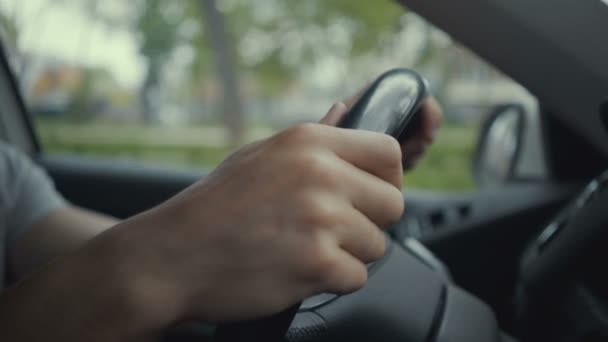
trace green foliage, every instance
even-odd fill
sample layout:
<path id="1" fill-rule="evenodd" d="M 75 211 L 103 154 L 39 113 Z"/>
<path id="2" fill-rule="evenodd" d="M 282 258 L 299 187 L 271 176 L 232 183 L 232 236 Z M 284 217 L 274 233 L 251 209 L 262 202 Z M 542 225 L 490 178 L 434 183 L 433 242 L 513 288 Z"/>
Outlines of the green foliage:
<path id="1" fill-rule="evenodd" d="M 355 55 L 368 52 L 373 49 L 378 47 L 387 34 L 397 32 L 399 28 L 399 22 L 404 13 L 404 9 L 394 1 L 363 1 L 341 0 L 335 0 L 333 1 L 318 1 L 317 6 L 318 10 L 317 17 L 312 22 L 320 22 L 322 26 L 326 27 L 339 18 L 346 18 L 353 21 L 353 42 L 352 53 Z M 292 0 L 292 2 L 304 3 L 302 1 Z M 292 15 L 297 16 L 297 12 L 293 12 Z"/>
<path id="2" fill-rule="evenodd" d="M 92 116 L 91 103 L 93 102 L 94 96 L 93 91 L 92 76 L 90 72 L 84 72 L 82 78 L 81 84 L 76 90 L 75 94 L 71 98 L 69 105 L 64 114 L 73 122 L 80 122 L 84 121 Z"/>
<path id="3" fill-rule="evenodd" d="M 257 38 L 262 46 L 256 48 L 265 49 L 264 57 L 252 60 L 246 58 L 247 51 L 241 51 L 239 64 L 241 68 L 255 75 L 268 92 L 274 92 L 304 67 L 315 63 L 320 56 L 333 55 L 344 57 L 352 57 L 362 55 L 380 47 L 388 35 L 397 31 L 400 25 L 400 19 L 404 13 L 404 9 L 393 1 L 337 0 L 333 1 L 315 0 L 260 0 L 254 1 L 243 0 L 235 1 L 235 5 L 225 12 L 235 37 L 241 38 L 235 42 L 239 47 L 247 39 Z M 273 42 L 268 46 L 263 46 L 266 41 Z"/>
<path id="4" fill-rule="evenodd" d="M 169 14 L 171 10 L 168 9 L 167 2 L 159 0 L 148 0 L 141 8 L 141 13 L 136 22 L 135 26 L 139 34 L 140 46 L 141 53 L 149 59 L 150 64 L 159 63 L 167 59 L 177 42 L 177 36 L 176 32 L 178 25 L 177 21 L 181 19 Z"/>
<path id="5" fill-rule="evenodd" d="M 16 48 L 17 44 L 19 30 L 18 25 L 15 18 L 8 15 L 0 10 L 0 37 L 3 43 L 8 45 L 9 48 L 14 49 Z"/>
<path id="6" fill-rule="evenodd" d="M 138 144 L 129 143 L 99 144 L 92 142 L 85 142 L 81 143 L 56 141 L 47 141 L 45 145 L 46 151 L 50 153 L 73 154 L 84 156 L 102 158 L 118 161 L 120 160 L 129 161 L 135 160 L 149 164 L 169 166 L 179 168 L 193 168 L 208 169 L 220 163 L 227 155 L 231 149 L 225 146 L 186 145 L 178 147 L 164 144 L 150 145 L 143 146 Z"/>
<path id="7" fill-rule="evenodd" d="M 237 64 L 235 68 L 257 82 L 266 93 L 276 93 L 299 72 L 306 66 L 315 63 L 322 56 L 331 54 L 343 57 L 359 56 L 382 46 L 384 38 L 398 30 L 405 10 L 394 1 L 386 0 L 377 1 L 355 0 L 237 0 L 225 1 L 217 0 L 218 5 L 227 22 L 232 38 L 232 50 L 237 52 Z M 208 78 L 209 65 L 214 52 L 210 46 L 200 0 L 165 1 L 161 0 L 108 0 L 104 2 L 93 0 L 53 0 L 57 2 L 77 7 L 93 21 L 104 23 L 107 27 L 133 31 L 137 38 L 140 52 L 147 62 L 150 82 L 155 83 L 167 61 L 178 46 L 186 45 L 191 47 L 195 53 L 192 65 L 192 78 L 199 82 Z M 3 14 L 0 18 L 0 25 L 11 40 L 17 40 L 18 33 L 10 18 Z M 249 58 L 250 46 L 262 49 L 263 58 Z M 257 43 L 256 38 L 270 43 L 268 47 Z"/>
<path id="8" fill-rule="evenodd" d="M 478 131 L 476 126 L 446 126 L 441 129 L 436 141 L 427 152 L 415 169 L 405 174 L 404 179 L 404 188 L 417 188 L 439 190 L 443 191 L 450 190 L 471 190 L 474 186 L 474 181 L 472 177 L 471 169 L 472 157 L 476 141 L 476 132 Z"/>

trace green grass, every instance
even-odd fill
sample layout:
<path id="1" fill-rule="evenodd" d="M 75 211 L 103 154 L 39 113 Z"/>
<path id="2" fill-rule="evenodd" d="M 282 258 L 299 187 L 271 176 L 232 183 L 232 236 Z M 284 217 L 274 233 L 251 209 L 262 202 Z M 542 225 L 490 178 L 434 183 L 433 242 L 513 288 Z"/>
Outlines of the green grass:
<path id="1" fill-rule="evenodd" d="M 37 126 L 43 148 L 50 153 L 64 153 L 117 159 L 134 159 L 156 164 L 178 167 L 211 168 L 219 164 L 233 148 L 226 144 L 225 132 L 219 127 L 200 126 L 188 127 L 148 127 L 134 124 L 114 125 L 98 123 L 86 124 L 73 124 L 49 121 L 40 121 Z M 473 152 L 477 128 L 470 126 L 454 126 L 446 125 L 440 132 L 435 143 L 413 171 L 407 173 L 404 178 L 405 188 L 416 188 L 445 191 L 458 191 L 471 189 L 474 185 L 470 170 L 471 158 Z M 270 134 L 270 130 L 258 127 L 250 132 L 246 140 L 254 140 Z"/>
<path id="2" fill-rule="evenodd" d="M 471 169 L 472 159 L 477 136 L 477 128 L 474 126 L 446 126 L 441 129 L 435 142 L 420 161 L 416 168 L 404 176 L 404 186 L 407 188 L 417 188 L 447 191 L 471 190 L 474 186 Z"/>

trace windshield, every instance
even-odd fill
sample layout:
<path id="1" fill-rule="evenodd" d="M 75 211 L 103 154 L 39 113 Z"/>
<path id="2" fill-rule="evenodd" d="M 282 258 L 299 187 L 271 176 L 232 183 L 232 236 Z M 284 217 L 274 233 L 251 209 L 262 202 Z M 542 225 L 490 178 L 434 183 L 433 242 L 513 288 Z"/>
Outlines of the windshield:
<path id="1" fill-rule="evenodd" d="M 353 93 L 382 72 L 393 67 L 413 67 L 431 82 L 431 91 L 446 108 L 446 122 L 436 142 L 419 167 L 406 176 L 406 186 L 442 190 L 465 190 L 473 187 L 470 167 L 479 121 L 492 105 L 517 98 L 525 92 L 516 84 L 480 60 L 445 34 L 393 1 L 249 0 L 118 1 L 68 0 L 0 0 L 0 26 L 4 42 L 30 112 L 34 117 L 44 150 L 48 153 L 68 153 L 116 159 L 134 159 L 180 167 L 212 168 L 236 147 L 299 122 L 318 120 L 332 103 Z"/>

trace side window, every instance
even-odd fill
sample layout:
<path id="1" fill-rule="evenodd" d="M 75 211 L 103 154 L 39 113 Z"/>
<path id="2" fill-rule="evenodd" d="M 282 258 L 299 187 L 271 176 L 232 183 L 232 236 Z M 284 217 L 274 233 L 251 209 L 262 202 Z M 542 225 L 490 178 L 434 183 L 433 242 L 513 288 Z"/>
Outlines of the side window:
<path id="1" fill-rule="evenodd" d="M 204 0 L 163 1 L 159 0 L 107 1 L 81 0 L 36 0 L 20 1 L 0 0 L 0 32 L 30 113 L 33 117 L 45 152 L 132 160 L 183 167 L 212 168 L 236 147 L 298 122 L 318 120 L 332 103 L 351 94 L 382 71 L 396 66 L 414 68 L 430 80 L 433 92 L 445 109 L 445 122 L 433 146 L 417 168 L 405 176 L 406 187 L 439 190 L 468 190 L 474 187 L 471 171 L 471 159 L 481 120 L 496 103 L 516 100 L 525 93 L 521 88 L 416 15 L 392 1 Z"/>

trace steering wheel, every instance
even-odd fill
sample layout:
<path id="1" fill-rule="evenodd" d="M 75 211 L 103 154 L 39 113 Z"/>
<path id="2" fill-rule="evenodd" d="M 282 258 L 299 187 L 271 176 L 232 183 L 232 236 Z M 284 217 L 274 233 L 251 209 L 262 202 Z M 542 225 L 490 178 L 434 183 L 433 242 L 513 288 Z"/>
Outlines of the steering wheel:
<path id="1" fill-rule="evenodd" d="M 522 279 L 530 290 L 540 289 L 546 290 L 548 284 L 563 283 L 577 274 L 580 269 L 580 263 L 585 260 L 591 250 L 597 250 L 597 248 L 589 248 L 606 237 L 606 225 L 608 225 L 608 212 L 605 205 L 608 198 L 608 170 L 589 183 L 579 196 L 571 203 L 545 228 L 534 242 L 529 247 L 524 255 L 522 262 Z"/>
<path id="2" fill-rule="evenodd" d="M 560 305 L 568 305 L 567 311 L 576 311 L 578 316 L 587 315 L 585 327 L 573 327 L 576 331 L 571 333 L 585 335 L 589 330 L 593 335 L 599 332 L 608 337 L 607 319 L 608 315 L 608 307 L 598 298 L 608 287 L 603 270 L 604 264 L 599 261 L 608 257 L 605 250 L 608 239 L 608 211 L 605 206 L 608 201 L 608 170 L 589 183 L 587 187 L 564 209 L 555 218 L 528 247 L 522 258 L 520 273 L 520 285 L 518 291 L 518 300 L 520 315 L 526 318 L 521 320 L 528 324 L 521 330 L 537 332 L 540 320 L 553 321 L 562 317 L 546 317 L 552 313 L 556 314 Z M 575 337 L 570 336 L 570 340 L 579 340 Z M 589 283 L 597 285 L 588 287 Z"/>
<path id="3" fill-rule="evenodd" d="M 368 281 L 363 289 L 348 295 L 321 294 L 310 298 L 284 312 L 266 319 L 250 322 L 242 322 L 218 327 L 214 341 L 288 341 L 292 342 L 309 341 L 414 341 L 427 342 L 448 340 L 452 341 L 483 342 L 502 341 L 492 311 L 480 301 L 447 282 L 446 278 L 432 269 L 414 255 L 387 238 L 387 253 L 382 259 L 368 266 Z M 426 94 L 426 82 L 414 72 L 406 69 L 394 69 L 380 76 L 362 95 L 338 126 L 345 128 L 370 130 L 385 133 L 402 140 L 412 133 L 411 127 L 419 123 L 415 116 Z"/>
<path id="4" fill-rule="evenodd" d="M 301 342 L 306 341 L 410 341 L 414 342 L 439 341 L 497 342 L 506 341 L 506 337 L 501 336 L 493 313 L 490 308 L 474 297 L 449 283 L 446 278 L 428 266 L 417 257 L 392 241 L 387 237 L 387 253 L 381 260 L 369 265 L 369 280 L 364 288 L 349 295 L 339 296 L 331 294 L 322 294 L 307 299 L 300 306 L 284 337 L 275 341 Z M 266 337 L 260 334 L 268 334 L 268 328 L 280 330 L 285 327 L 269 325 L 267 321 L 246 322 L 220 327 L 215 341 L 267 341 Z"/>

